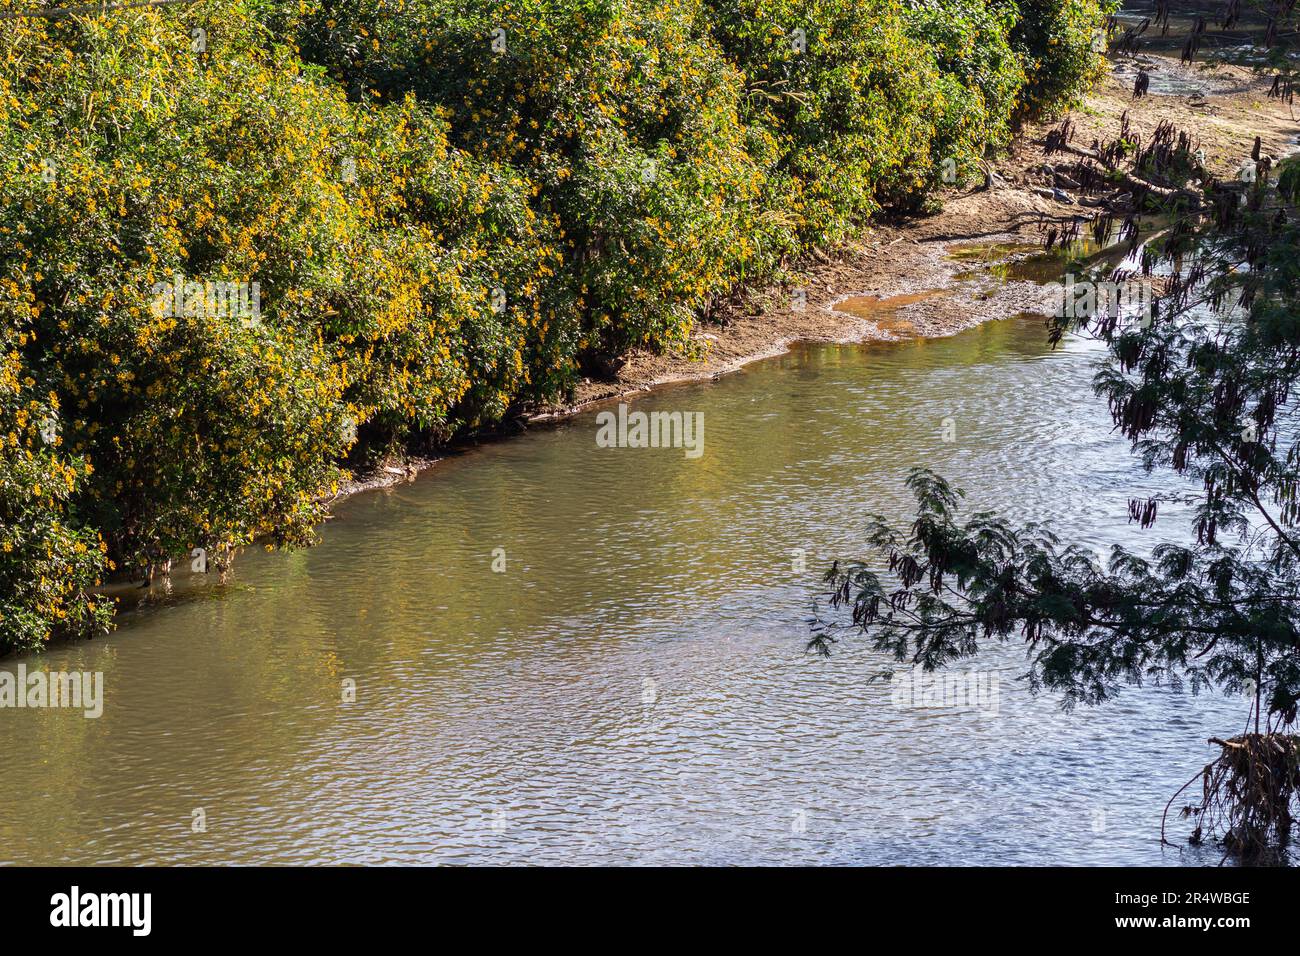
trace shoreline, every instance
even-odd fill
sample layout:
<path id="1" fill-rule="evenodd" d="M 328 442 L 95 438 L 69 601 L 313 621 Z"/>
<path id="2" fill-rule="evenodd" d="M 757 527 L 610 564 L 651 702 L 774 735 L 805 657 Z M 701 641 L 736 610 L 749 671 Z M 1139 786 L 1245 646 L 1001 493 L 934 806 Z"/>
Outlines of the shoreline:
<path id="1" fill-rule="evenodd" d="M 510 438 L 531 426 L 552 426 L 601 405 L 630 400 L 667 386 L 716 379 L 763 360 L 783 355 L 798 343 L 859 344 L 947 337 L 1014 314 L 1046 314 L 1059 301 L 1058 287 L 1029 278 L 999 277 L 991 267 L 1005 267 L 1043 253 L 1040 226 L 1095 215 L 1096 208 L 1051 198 L 1051 174 L 1044 171 L 1043 137 L 1060 121 L 1029 124 L 1003 154 L 989 164 L 993 187 L 953 189 L 938 212 L 905 220 L 867 223 L 856 240 L 830 253 L 815 252 L 791 270 L 793 281 L 742 290 L 707 323 L 701 322 L 692 337 L 708 348 L 703 358 L 632 352 L 614 381 L 583 381 L 571 402 L 540 408 L 521 420 L 480 430 L 432 451 L 379 460 L 369 472 L 341 483 L 336 493 L 321 499 L 327 508 L 361 493 L 388 490 L 413 481 L 445 460 L 481 444 Z M 1217 89 L 1208 100 L 1189 95 L 1153 95 L 1134 101 L 1130 95 L 1133 60 L 1112 60 L 1111 69 L 1085 101 L 1069 113 L 1079 142 L 1115 136 L 1124 116 L 1144 138 L 1163 120 L 1196 131 L 1210 167 L 1221 174 L 1235 170 L 1259 134 L 1266 151 L 1278 156 L 1294 151 L 1300 124 L 1280 102 L 1266 99 L 1270 82 L 1239 66 L 1215 70 Z M 161 595 L 171 595 L 178 578 L 164 573 L 143 589 L 135 576 L 110 578 L 97 592 L 119 600 L 118 611 L 151 604 Z M 1146 56 L 1142 62 L 1149 71 L 1159 61 L 1184 85 L 1191 70 L 1176 60 Z M 792 308 L 791 291 L 802 288 L 806 297 L 803 309 Z"/>
<path id="2" fill-rule="evenodd" d="M 795 281 L 743 290 L 691 335 L 706 350 L 701 358 L 633 351 L 613 381 L 581 381 L 572 400 L 539 408 L 522 419 L 523 426 L 554 424 L 606 403 L 630 399 L 668 385 L 715 379 L 758 361 L 784 355 L 797 343 L 851 344 L 945 337 L 1017 313 L 1041 313 L 1054 296 L 1041 283 L 976 272 L 983 266 L 1019 261 L 1032 255 L 1031 244 L 1041 245 L 1040 226 L 1094 216 L 1096 208 L 1052 197 L 1052 176 L 1044 170 L 1043 138 L 1059 121 L 1030 123 L 989 167 L 993 184 L 988 188 L 962 188 L 939 195 L 944 207 L 932 215 L 866 224 L 858 238 L 831 253 L 815 252 L 791 270 Z M 1234 170 L 1260 135 L 1264 150 L 1279 156 L 1293 148 L 1300 125 L 1283 103 L 1266 98 L 1270 82 L 1244 67 L 1224 66 L 1205 72 L 1167 56 L 1117 57 L 1086 99 L 1069 113 L 1079 142 L 1114 137 L 1124 118 L 1145 138 L 1163 121 L 1188 130 L 1206 151 L 1207 165 L 1220 174 Z M 447 447 L 445 452 L 380 461 L 370 473 L 342 484 L 329 502 L 411 481 L 463 447 L 502 437 L 506 431 L 485 430 Z M 1157 79 L 1152 88 L 1178 91 L 1132 99 L 1131 86 L 1137 61 Z M 991 258 L 953 256 L 954 250 L 973 246 L 1002 251 Z M 856 297 L 864 300 L 857 314 L 842 307 Z M 791 302 L 799 289 L 805 293 L 801 309 Z"/>

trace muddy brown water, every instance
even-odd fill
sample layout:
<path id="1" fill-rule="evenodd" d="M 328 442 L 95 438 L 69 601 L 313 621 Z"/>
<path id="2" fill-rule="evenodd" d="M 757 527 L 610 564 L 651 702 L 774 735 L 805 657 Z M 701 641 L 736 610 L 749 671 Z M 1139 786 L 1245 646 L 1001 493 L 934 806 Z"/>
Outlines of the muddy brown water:
<path id="1" fill-rule="evenodd" d="M 1113 704 L 1068 714 L 1021 683 L 1023 648 L 997 645 L 955 670 L 984 688 L 980 696 L 923 698 L 874 679 L 888 662 L 853 640 L 827 660 L 805 655 L 806 619 L 830 561 L 862 554 L 866 514 L 908 522 L 907 469 L 926 464 L 968 490 L 970 505 L 1038 520 L 1102 553 L 1114 542 L 1145 549 L 1180 526 L 1176 512 L 1145 533 L 1126 522 L 1127 499 L 1172 487 L 1138 468 L 1089 386 L 1098 347 L 1079 339 L 1050 351 L 1040 317 L 996 321 L 950 338 L 865 346 L 806 346 L 716 381 L 663 389 L 634 402 L 631 411 L 704 414 L 704 453 L 692 459 L 680 448 L 600 447 L 597 411 L 455 457 L 413 483 L 343 501 L 316 548 L 288 554 L 245 553 L 229 583 L 183 576 L 162 604 L 125 614 L 113 637 L 1 663 L 0 667 L 103 672 L 103 715 L 94 720 L 63 710 L 0 710 L 0 863 L 675 863 L 1214 864 L 1218 853 L 1161 848 L 1158 826 L 1165 799 L 1210 757 L 1205 738 L 1234 732 L 1245 717 L 1244 701 L 1153 686 L 1127 691 Z"/>

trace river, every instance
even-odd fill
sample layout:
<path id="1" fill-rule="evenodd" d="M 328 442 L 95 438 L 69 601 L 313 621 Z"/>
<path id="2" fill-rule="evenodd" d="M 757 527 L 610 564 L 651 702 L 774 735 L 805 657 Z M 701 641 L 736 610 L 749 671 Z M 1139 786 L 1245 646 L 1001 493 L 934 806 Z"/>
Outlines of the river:
<path id="1" fill-rule="evenodd" d="M 978 707 L 903 707 L 877 675 L 887 662 L 854 640 L 826 660 L 804 653 L 808 612 L 831 559 L 862 554 L 862 526 L 869 511 L 908 521 L 907 469 L 925 463 L 968 490 L 972 504 L 1039 520 L 1100 550 L 1117 541 L 1144 548 L 1177 516 L 1144 533 L 1127 522 L 1126 502 L 1169 483 L 1141 472 L 1088 386 L 1099 348 L 1079 339 L 1050 351 L 1041 320 L 1020 316 L 943 339 L 857 346 L 806 346 L 715 381 L 666 388 L 637 399 L 632 409 L 703 412 L 704 451 L 597 447 L 596 412 L 454 456 L 412 483 L 342 501 L 317 547 L 288 554 L 249 551 L 225 585 L 214 581 L 126 615 L 113 636 L 0 665 L 104 672 L 104 713 L 97 719 L 50 709 L 0 712 L 0 862 L 8 863 L 1151 864 L 1218 864 L 1220 853 L 1161 847 L 1158 827 L 1165 800 L 1213 754 L 1205 738 L 1240 729 L 1246 702 L 1148 685 L 1105 706 L 1067 713 L 1021 683 L 1023 647 L 995 646 L 959 669 L 996 681 L 997 698 Z"/>

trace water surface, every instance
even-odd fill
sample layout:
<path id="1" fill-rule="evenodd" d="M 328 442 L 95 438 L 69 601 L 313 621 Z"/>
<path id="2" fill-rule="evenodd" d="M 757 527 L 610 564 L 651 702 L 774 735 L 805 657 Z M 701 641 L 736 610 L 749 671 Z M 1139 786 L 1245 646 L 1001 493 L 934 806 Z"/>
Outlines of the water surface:
<path id="1" fill-rule="evenodd" d="M 1000 677 L 997 714 L 964 707 L 922 711 L 894 705 L 888 684 L 869 680 L 886 662 L 855 642 L 825 660 L 804 654 L 808 611 L 829 561 L 861 553 L 865 515 L 878 511 L 903 524 L 911 511 L 902 480 L 911 466 L 925 463 L 969 490 L 971 504 L 1044 520 L 1101 551 L 1117 540 L 1144 548 L 1167 522 L 1146 533 L 1126 523 L 1126 501 L 1167 485 L 1140 472 L 1088 386 L 1096 347 L 1077 341 L 1054 353 L 1047 348 L 1041 320 L 1019 317 L 946 339 L 871 346 L 809 346 L 719 380 L 646 394 L 633 409 L 704 412 L 705 450 L 597 448 L 595 413 L 455 457 L 412 484 L 342 502 L 317 547 L 292 554 L 245 553 L 230 585 L 209 584 L 169 604 L 125 615 L 115 636 L 25 659 L 28 666 L 104 671 L 105 714 L 95 721 L 62 711 L 0 711 L 0 863 L 604 863 L 1071 864 L 1218 863 L 1219 854 L 1162 849 L 1157 826 L 1166 798 L 1212 755 L 1205 738 L 1238 730 L 1246 703 L 1145 686 L 1104 707 L 1065 713 L 1021 684 L 1023 649 L 996 646 L 970 665 Z M 356 702 L 344 702 L 344 681 L 355 681 Z"/>

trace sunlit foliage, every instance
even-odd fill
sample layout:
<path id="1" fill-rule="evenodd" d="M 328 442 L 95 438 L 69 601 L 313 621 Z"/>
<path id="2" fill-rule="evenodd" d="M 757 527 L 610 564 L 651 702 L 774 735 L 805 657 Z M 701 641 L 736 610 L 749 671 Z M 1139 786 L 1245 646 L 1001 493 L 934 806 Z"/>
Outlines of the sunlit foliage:
<path id="1" fill-rule="evenodd" d="M 180 7 L 0 19 L 0 312 L 5 330 L 0 585 L 6 620 L 0 647 L 39 645 L 53 630 L 102 627 L 105 604 L 84 596 L 105 569 L 142 575 L 197 547 L 220 556 L 250 542 L 305 544 L 349 463 L 417 437 L 437 441 L 566 393 L 581 374 L 605 374 L 630 348 L 693 348 L 693 325 L 739 284 L 770 277 L 803 252 L 841 239 L 879 209 L 913 207 L 933 190 L 946 160 L 966 173 L 1008 134 L 1030 64 L 1016 45 L 1017 7 L 998 3 L 790 0 L 204 0 Z M 232 283 L 257 304 L 252 314 L 220 308 L 201 283 Z M 41 442 L 36 410 L 59 413 L 58 443 Z"/>

